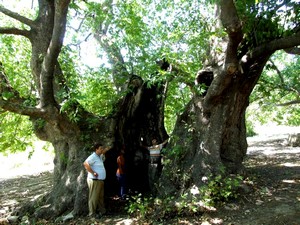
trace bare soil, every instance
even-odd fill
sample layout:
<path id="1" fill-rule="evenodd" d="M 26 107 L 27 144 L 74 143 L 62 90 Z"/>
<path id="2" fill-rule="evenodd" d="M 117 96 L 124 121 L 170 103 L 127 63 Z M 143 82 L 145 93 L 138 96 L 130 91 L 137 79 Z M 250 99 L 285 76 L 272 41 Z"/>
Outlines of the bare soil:
<path id="1" fill-rule="evenodd" d="M 248 139 L 249 147 L 247 157 L 245 161 L 245 166 L 253 184 L 251 189 L 248 194 L 237 201 L 226 204 L 214 210 L 208 211 L 201 216 L 185 217 L 175 217 L 163 223 L 151 222 L 142 222 L 123 213 L 106 215 L 100 219 L 96 219 L 78 218 L 64 223 L 67 224 L 116 224 L 120 225 L 139 224 L 194 224 L 211 225 L 215 224 L 234 225 L 300 225 L 300 147 L 290 147 L 287 142 L 288 134 L 291 130 L 284 131 L 279 130 L 268 137 L 267 133 Z M 4 177 L 0 177 L 0 217 L 0 224 L 7 224 L 6 219 L 14 210 L 26 202 L 31 201 L 42 195 L 51 189 L 52 171 L 48 169 L 33 175 L 23 175 L 10 178 Z M 50 224 L 52 223 L 42 220 L 36 224 Z"/>

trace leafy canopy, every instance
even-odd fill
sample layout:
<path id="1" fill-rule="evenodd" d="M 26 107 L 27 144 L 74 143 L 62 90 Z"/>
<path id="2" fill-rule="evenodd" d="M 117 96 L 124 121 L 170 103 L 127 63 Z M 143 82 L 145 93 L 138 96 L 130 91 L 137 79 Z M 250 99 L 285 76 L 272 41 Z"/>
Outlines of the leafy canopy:
<path id="1" fill-rule="evenodd" d="M 193 82 L 196 72 L 203 67 L 212 37 L 224 37 L 224 31 L 216 26 L 217 21 L 214 15 L 214 1 L 184 0 L 165 1 L 151 0 L 108 1 L 72 1 L 69 16 L 67 31 L 63 50 L 60 55 L 59 60 L 69 89 L 68 96 L 63 93 L 56 93 L 58 98 L 63 100 L 61 107 L 62 111 L 67 111 L 72 102 L 79 101 L 84 108 L 93 113 L 102 116 L 109 115 L 114 109 L 114 104 L 126 93 L 118 91 L 117 84 L 126 82 L 123 76 L 114 76 L 112 71 L 116 62 L 112 56 L 121 56 L 128 75 L 135 74 L 150 82 L 156 82 L 169 79 L 168 94 L 165 110 L 165 121 L 168 132 L 172 132 L 176 119 L 192 96 L 189 86 Z M 274 64 L 270 63 L 263 75 L 252 96 L 252 101 L 258 104 L 264 113 L 272 112 L 272 118 L 290 124 L 299 125 L 299 109 L 295 107 L 276 107 L 277 102 L 283 103 L 299 98 L 299 80 L 297 76 L 299 72 L 299 57 L 288 59 L 286 53 L 282 52 L 272 57 Z M 296 1 L 270 1 L 240 0 L 236 2 L 240 17 L 244 23 L 243 30 L 248 37 L 243 45 L 253 47 L 272 38 L 278 38 L 286 35 L 293 30 L 299 17 L 300 8 Z M 27 104 L 34 106 L 36 102 L 37 96 L 30 70 L 30 43 L 22 37 L 7 36 L 0 36 L 0 59 L 12 86 L 28 99 Z M 1 136 L 1 152 L 5 149 L 16 149 L 22 141 L 26 147 L 28 139 L 26 135 L 32 135 L 32 130 L 26 117 L 22 117 L 2 112 L 0 116 Z M 155 62 L 163 57 L 183 72 L 174 76 L 169 73 L 160 72 L 160 76 L 153 76 L 158 70 Z M 8 25 L 14 25 L 21 28 L 25 26 L 0 14 L 1 26 Z M 21 11 L 22 14 L 34 19 L 37 7 L 32 10 Z M 73 121 L 77 120 L 77 113 L 73 111 L 70 115 Z M 284 81 L 279 76 L 275 66 L 279 68 Z M 9 93 L 3 93 L 3 97 L 10 98 Z M 241 45 L 240 52 L 244 51 Z M 259 23 L 255 22 L 260 17 Z"/>

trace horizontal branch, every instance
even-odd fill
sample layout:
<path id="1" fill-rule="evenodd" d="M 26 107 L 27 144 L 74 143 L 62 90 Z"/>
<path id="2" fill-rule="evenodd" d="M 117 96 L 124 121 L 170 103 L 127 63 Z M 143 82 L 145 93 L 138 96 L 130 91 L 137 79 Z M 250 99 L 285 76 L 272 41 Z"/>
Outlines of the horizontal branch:
<path id="1" fill-rule="evenodd" d="M 0 7 L 0 12 L 1 12 L 6 15 L 18 21 L 31 27 L 32 26 L 34 25 L 34 22 L 31 20 L 17 13 L 7 9 L 1 6 Z"/>
<path id="2" fill-rule="evenodd" d="M 46 118 L 47 114 L 48 113 L 44 110 L 40 108 L 32 107 L 27 107 L 23 106 L 25 105 L 24 103 L 26 99 L 18 98 L 14 98 L 13 101 L 11 99 L 7 100 L 5 100 L 2 98 L 0 98 L 0 108 L 6 111 L 22 115 L 31 117 L 32 118 Z"/>
<path id="3" fill-rule="evenodd" d="M 289 102 L 278 104 L 275 105 L 277 106 L 287 106 L 291 105 L 300 104 L 300 100 L 294 100 Z"/>
<path id="4" fill-rule="evenodd" d="M 298 31 L 298 32 L 290 36 L 289 36 L 274 40 L 259 46 L 254 49 L 254 50 L 247 54 L 247 58 L 249 59 L 253 59 L 258 58 L 267 54 L 273 53 L 274 52 L 278 50 L 293 48 L 299 45 L 300 45 L 300 31 Z"/>
<path id="5" fill-rule="evenodd" d="M 11 28 L 0 27 L 0 34 L 6 34 L 19 35 L 29 38 L 30 34 L 30 32 L 26 30 L 23 30 L 16 28 L 11 27 Z"/>

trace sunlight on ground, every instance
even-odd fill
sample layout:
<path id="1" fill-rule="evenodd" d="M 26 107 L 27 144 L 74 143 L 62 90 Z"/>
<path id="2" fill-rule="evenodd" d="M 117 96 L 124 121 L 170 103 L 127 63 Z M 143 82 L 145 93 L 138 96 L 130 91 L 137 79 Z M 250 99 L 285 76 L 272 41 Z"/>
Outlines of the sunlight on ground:
<path id="1" fill-rule="evenodd" d="M 282 166 L 289 167 L 295 167 L 300 166 L 300 161 L 297 163 L 285 163 L 281 164 Z M 299 152 L 300 152 L 300 151 L 299 150 Z"/>
<path id="2" fill-rule="evenodd" d="M 109 224 L 122 225 L 130 225 L 135 224 L 136 220 L 137 219 L 125 219 L 121 217 L 118 219 L 107 219 L 105 220 L 105 224 Z"/>
<path id="3" fill-rule="evenodd" d="M 270 125 L 257 126 L 255 127 L 255 131 L 258 135 L 252 137 L 248 137 L 247 140 L 249 146 L 247 152 L 249 154 L 261 153 L 265 155 L 269 155 L 289 153 L 300 153 L 300 147 L 292 147 L 288 146 L 288 138 L 290 134 L 295 134 L 300 133 L 300 127 L 279 126 L 270 124 Z M 280 148 L 276 147 L 272 144 L 267 143 L 261 146 L 257 146 L 255 143 L 267 141 L 269 142 L 272 140 L 281 142 L 277 144 L 284 146 L 284 151 L 281 146 Z M 256 145 L 256 146 L 251 147 L 253 146 L 251 145 Z"/>
<path id="4" fill-rule="evenodd" d="M 13 178 L 18 177 L 24 175 L 33 175 L 38 174 L 42 172 L 53 170 L 54 166 L 53 162 L 54 154 L 52 150 L 46 151 L 43 148 L 46 142 L 38 141 L 35 147 L 35 151 L 31 157 L 32 158 L 28 158 L 29 156 L 30 150 L 27 150 L 24 152 L 14 154 L 10 154 L 7 156 L 5 156 L 0 153 L 0 180 L 9 178 Z"/>
<path id="5" fill-rule="evenodd" d="M 282 150 L 282 147 L 278 149 L 276 149 L 277 147 L 272 146 L 268 147 L 262 146 L 258 146 L 260 147 L 249 147 L 248 149 L 248 153 L 251 154 L 257 153 L 267 155 L 285 154 L 292 153 L 290 154 L 295 154 L 300 153 L 300 147 L 283 147 L 286 149 Z"/>
<path id="6" fill-rule="evenodd" d="M 212 219 L 208 219 L 210 220 L 208 221 L 201 222 L 201 225 L 216 225 L 223 224 L 224 220 L 223 222 L 223 219 L 217 218 L 210 218 Z M 188 224 L 190 224 L 189 222 Z"/>
<path id="7" fill-rule="evenodd" d="M 248 137 L 247 139 L 250 144 L 253 142 L 263 141 L 267 139 L 277 139 L 288 138 L 289 134 L 293 134 L 300 133 L 300 126 L 298 127 L 285 126 L 281 125 L 267 124 L 265 125 L 256 125 L 254 129 L 257 134 L 257 135 L 252 137 Z"/>
<path id="8" fill-rule="evenodd" d="M 296 184 L 298 182 L 295 180 L 282 180 L 283 183 Z"/>

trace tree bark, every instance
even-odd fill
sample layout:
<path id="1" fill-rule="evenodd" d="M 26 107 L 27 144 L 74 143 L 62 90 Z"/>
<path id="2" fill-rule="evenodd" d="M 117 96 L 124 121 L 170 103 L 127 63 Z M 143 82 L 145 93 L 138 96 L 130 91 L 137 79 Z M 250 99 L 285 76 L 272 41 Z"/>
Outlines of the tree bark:
<path id="1" fill-rule="evenodd" d="M 170 150 L 170 154 L 166 156 L 166 163 L 160 181 L 160 195 L 173 195 L 177 196 L 183 193 L 190 194 L 190 190 L 195 184 L 198 188 L 206 184 L 208 176 L 220 174 L 225 169 L 226 173 L 244 173 L 243 160 L 246 155 L 247 149 L 245 117 L 245 112 L 249 102 L 249 97 L 259 78 L 267 61 L 274 52 L 282 48 L 287 48 L 287 45 L 295 46 L 296 41 L 299 45 L 299 32 L 289 36 L 264 43 L 254 48 L 248 48 L 244 56 L 238 55 L 239 47 L 243 36 L 241 27 L 241 23 L 237 15 L 235 5 L 233 1 L 220 1 L 220 18 L 224 28 L 228 35 L 223 41 L 228 44 L 219 43 L 220 46 L 227 46 L 223 49 L 224 55 L 221 60 L 212 57 L 219 55 L 214 52 L 211 53 L 211 60 L 206 64 L 209 68 L 203 68 L 209 70 L 213 70 L 214 74 L 214 78 L 204 97 L 195 95 L 187 106 L 183 114 L 178 119 L 174 129 L 172 141 L 169 146 Z"/>
<path id="2" fill-rule="evenodd" d="M 128 166 L 129 187 L 132 191 L 145 192 L 149 189 L 147 182 L 148 158 L 148 152 L 141 148 L 140 137 L 144 137 L 144 144 L 149 145 L 154 137 L 160 141 L 166 139 L 167 135 L 164 126 L 163 106 L 166 89 L 164 84 L 149 86 L 136 75 L 129 80 L 128 93 L 119 103 L 117 112 L 113 117 L 99 118 L 85 111 L 77 102 L 72 102 L 67 112 L 60 112 L 60 101 L 54 95 L 54 90 L 66 91 L 67 87 L 63 88 L 55 83 L 55 79 L 60 81 L 63 76 L 57 60 L 58 54 L 63 39 L 64 27 L 58 27 L 57 23 L 66 25 L 62 15 L 66 16 L 66 8 L 59 8 L 67 6 L 44 0 L 40 0 L 39 13 L 35 21 L 27 20 L 32 30 L 19 32 L 31 40 L 32 48 L 31 68 L 37 91 L 40 97 L 40 102 L 39 106 L 23 107 L 25 100 L 10 85 L 2 67 L 0 76 L 3 81 L 0 87 L 1 92 L 8 91 L 14 93 L 13 97 L 8 101 L 0 98 L 0 106 L 5 110 L 29 116 L 33 124 L 35 134 L 42 140 L 52 143 L 55 150 L 53 185 L 52 192 L 44 196 L 35 209 L 35 203 L 25 206 L 18 212 L 22 215 L 30 212 L 39 218 L 54 218 L 72 210 L 73 215 L 84 215 L 88 212 L 87 201 L 87 192 L 86 172 L 82 164 L 91 152 L 89 147 L 95 142 L 100 142 L 113 148 L 108 152 L 105 164 L 107 170 L 106 195 L 115 195 L 117 186 L 115 177 L 116 167 L 116 159 L 121 145 L 127 146 L 125 154 Z M 80 120 L 73 123 L 68 116 L 68 111 L 78 111 Z"/>
<path id="3" fill-rule="evenodd" d="M 125 146 L 125 155 L 127 170 L 129 188 L 133 191 L 144 193 L 149 191 L 148 175 L 149 151 L 142 146 L 152 146 L 151 142 L 154 138 L 161 142 L 167 138 L 168 136 L 164 126 L 164 114 L 163 105 L 165 93 L 165 84 L 153 84 L 148 87 L 147 83 L 137 76 L 133 76 L 129 83 L 129 89 L 131 91 L 122 101 L 117 117 L 116 136 L 117 144 L 121 149 L 121 146 Z"/>
<path id="4" fill-rule="evenodd" d="M 125 145 L 125 158 L 127 165 L 129 186 L 132 191 L 147 192 L 149 188 L 147 175 L 149 154 L 141 145 L 150 146 L 153 137 L 160 143 L 169 137 L 164 127 L 164 102 L 166 94 L 165 82 L 149 85 L 138 76 L 130 76 L 127 95 L 119 102 L 116 114 L 110 117 L 102 118 L 97 117 L 85 111 L 78 102 L 73 102 L 68 110 L 80 113 L 79 121 L 73 122 L 68 116 L 68 112 L 61 112 L 60 101 L 55 95 L 55 90 L 67 91 L 55 83 L 56 77 L 59 81 L 62 76 L 57 58 L 61 48 L 65 31 L 67 11 L 69 0 L 52 1 L 44 0 L 39 0 L 39 12 L 37 18 L 33 21 L 11 12 L 0 7 L 1 12 L 29 26 L 30 30 L 12 28 L 0 29 L 0 33 L 22 35 L 31 41 L 32 49 L 31 68 L 40 102 L 37 106 L 24 107 L 26 99 L 22 98 L 20 94 L 12 88 L 1 67 L 1 72 L 0 92 L 9 92 L 13 94 L 9 101 L 0 95 L 0 107 L 7 111 L 29 116 L 32 121 L 36 135 L 41 139 L 52 143 L 55 149 L 53 189 L 43 200 L 37 209 L 32 205 L 31 211 L 39 218 L 49 218 L 61 215 L 72 210 L 74 215 L 84 215 L 88 212 L 87 201 L 87 195 L 86 172 L 82 164 L 90 152 L 89 146 L 98 141 L 113 148 L 108 152 L 106 161 L 107 177 L 106 186 L 107 194 L 114 194 L 116 185 L 115 174 L 117 165 L 116 160 L 121 146 Z M 221 66 L 212 63 L 214 78 L 205 96 L 194 96 L 186 107 L 185 112 L 178 118 L 171 141 L 159 188 L 161 194 L 176 194 L 188 191 L 194 185 L 201 186 L 209 175 L 219 173 L 224 166 L 228 173 L 238 173 L 243 171 L 243 161 L 247 149 L 245 119 L 245 111 L 249 103 L 249 97 L 258 80 L 269 57 L 278 49 L 287 49 L 300 44 L 299 31 L 287 37 L 277 39 L 248 50 L 245 55 L 239 56 L 238 49 L 243 36 L 240 22 L 235 9 L 234 1 L 222 0 L 220 6 L 222 23 L 228 35 L 225 49 L 223 62 Z M 110 45 L 101 36 L 102 46 L 112 53 L 110 60 L 113 64 L 113 75 L 117 76 L 120 71 L 123 78 L 129 78 L 129 74 L 126 70 L 120 51 L 113 51 L 114 45 Z M 115 85 L 121 90 L 125 90 L 123 83 Z M 106 2 L 111 5 L 111 0 Z"/>

